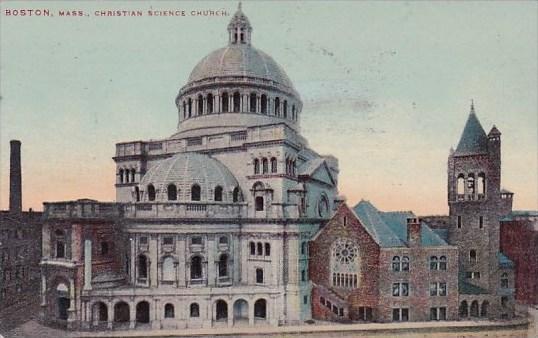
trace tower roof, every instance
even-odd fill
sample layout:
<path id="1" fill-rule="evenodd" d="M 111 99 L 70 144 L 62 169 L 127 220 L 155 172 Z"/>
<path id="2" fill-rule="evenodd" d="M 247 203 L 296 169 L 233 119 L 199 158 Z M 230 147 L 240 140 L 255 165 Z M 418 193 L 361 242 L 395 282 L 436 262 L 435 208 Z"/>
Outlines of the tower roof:
<path id="1" fill-rule="evenodd" d="M 474 109 L 473 103 L 471 106 L 471 110 L 459 142 L 454 154 L 457 155 L 464 155 L 486 153 L 488 149 L 488 140 L 487 136 L 476 115 Z"/>

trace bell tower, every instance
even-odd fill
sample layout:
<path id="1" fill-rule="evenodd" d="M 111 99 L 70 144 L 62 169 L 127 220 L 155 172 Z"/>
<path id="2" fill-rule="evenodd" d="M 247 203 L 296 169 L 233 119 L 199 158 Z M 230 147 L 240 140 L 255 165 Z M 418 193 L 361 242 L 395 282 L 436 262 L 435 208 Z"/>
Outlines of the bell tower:
<path id="1" fill-rule="evenodd" d="M 236 12 L 228 25 L 229 39 L 229 44 L 244 44 L 251 45 L 251 39 L 252 27 L 246 15 L 242 11 L 242 7 L 240 2 L 238 8 Z"/>
<path id="2" fill-rule="evenodd" d="M 448 160 L 448 200 L 450 221 L 449 230 L 449 243 L 458 246 L 459 252 L 460 280 L 478 287 L 485 293 L 493 295 L 497 294 L 499 257 L 500 218 L 511 212 L 512 194 L 501 189 L 501 133 L 494 125 L 487 135 L 480 123 L 476 114 L 474 104 L 471 103 L 470 112 L 462 134 L 456 150 L 451 150 Z"/>

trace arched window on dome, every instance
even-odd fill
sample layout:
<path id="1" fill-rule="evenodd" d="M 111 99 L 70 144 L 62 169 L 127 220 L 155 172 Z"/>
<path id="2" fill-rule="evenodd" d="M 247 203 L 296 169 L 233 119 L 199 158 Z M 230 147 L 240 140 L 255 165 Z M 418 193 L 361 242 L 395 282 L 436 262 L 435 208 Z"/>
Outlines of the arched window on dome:
<path id="1" fill-rule="evenodd" d="M 287 104 L 288 106 L 287 100 L 284 100 L 283 105 L 283 117 L 286 118 L 287 118 Z"/>
<path id="2" fill-rule="evenodd" d="M 259 174 L 260 172 L 260 166 L 259 159 L 254 159 L 254 174 Z"/>
<path id="3" fill-rule="evenodd" d="M 131 182 L 135 182 L 135 177 L 136 171 L 133 167 L 133 170 L 132 168 L 130 172 L 131 176 Z"/>
<path id="4" fill-rule="evenodd" d="M 240 112 L 241 108 L 241 96 L 239 92 L 235 92 L 233 95 L 233 112 Z"/>
<path id="5" fill-rule="evenodd" d="M 276 116 L 280 116 L 280 98 L 278 97 L 275 98 L 274 115 Z"/>
<path id="6" fill-rule="evenodd" d="M 233 202 L 239 202 L 240 196 L 240 191 L 238 187 L 235 187 L 232 194 L 233 196 Z"/>
<path id="7" fill-rule="evenodd" d="M 156 196 L 156 194 L 155 187 L 151 184 L 147 186 L 147 190 L 148 198 L 149 201 L 154 201 Z"/>
<path id="8" fill-rule="evenodd" d="M 213 113 L 213 95 L 210 93 L 209 93 L 206 98 L 207 104 L 206 102 L 207 108 L 207 113 L 209 114 Z"/>
<path id="9" fill-rule="evenodd" d="M 262 96 L 261 94 L 261 113 L 263 114 L 267 114 L 267 97 L 264 93 Z"/>
<path id="10" fill-rule="evenodd" d="M 263 174 L 267 174 L 268 172 L 268 160 L 267 158 L 263 158 L 262 161 L 262 168 Z"/>
<path id="11" fill-rule="evenodd" d="M 214 201 L 222 201 L 223 199 L 223 188 L 220 186 L 216 186 L 214 192 Z"/>
<path id="12" fill-rule="evenodd" d="M 240 41 L 241 43 L 245 43 L 244 34 L 244 30 L 242 27 L 240 30 Z"/>
<path id="13" fill-rule="evenodd" d="M 294 120 L 295 122 L 296 118 L 296 110 L 295 105 L 292 105 L 292 120 Z"/>
<path id="14" fill-rule="evenodd" d="M 225 93 L 222 93 L 222 98 L 221 96 L 222 104 L 221 111 L 225 113 L 229 112 L 229 97 L 227 92 L 223 92 Z"/>
<path id="15" fill-rule="evenodd" d="M 257 98 L 256 93 L 251 93 L 250 96 L 250 112 L 255 113 L 256 111 L 257 102 Z"/>
<path id="16" fill-rule="evenodd" d="M 122 183 L 124 182 L 124 171 L 125 170 L 121 169 L 119 171 L 119 182 Z"/>
<path id="17" fill-rule="evenodd" d="M 271 173 L 276 173 L 277 171 L 277 159 L 274 157 L 272 157 L 271 160 Z"/>
<path id="18" fill-rule="evenodd" d="M 201 199 L 201 189 L 199 185 L 198 184 L 194 184 L 191 188 L 191 200 L 194 201 L 200 201 Z"/>
<path id="19" fill-rule="evenodd" d="M 188 117 L 190 118 L 192 115 L 192 100 L 190 97 L 188 100 Z"/>
<path id="20" fill-rule="evenodd" d="M 177 200 L 177 189 L 176 185 L 172 184 L 169 184 L 167 188 L 167 192 L 168 198 L 169 201 L 173 201 Z"/>
<path id="21" fill-rule="evenodd" d="M 197 101 L 198 108 L 197 106 L 197 114 L 198 116 L 203 115 L 203 96 L 201 95 L 199 95 L 197 99 L 198 103 Z"/>

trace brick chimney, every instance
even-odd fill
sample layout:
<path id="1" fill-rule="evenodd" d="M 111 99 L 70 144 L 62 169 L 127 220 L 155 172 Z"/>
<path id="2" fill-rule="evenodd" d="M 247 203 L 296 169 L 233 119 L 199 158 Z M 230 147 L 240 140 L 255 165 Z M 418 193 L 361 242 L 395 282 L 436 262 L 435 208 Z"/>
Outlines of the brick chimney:
<path id="1" fill-rule="evenodd" d="M 10 143 L 11 150 L 10 155 L 10 186 L 9 207 L 9 211 L 13 213 L 20 213 L 22 210 L 22 185 L 21 162 L 21 142 L 18 140 L 11 140 Z"/>
<path id="2" fill-rule="evenodd" d="M 407 237 L 408 245 L 411 247 L 420 246 L 421 240 L 421 221 L 420 219 L 415 217 L 410 217 L 412 218 L 407 218 Z"/>

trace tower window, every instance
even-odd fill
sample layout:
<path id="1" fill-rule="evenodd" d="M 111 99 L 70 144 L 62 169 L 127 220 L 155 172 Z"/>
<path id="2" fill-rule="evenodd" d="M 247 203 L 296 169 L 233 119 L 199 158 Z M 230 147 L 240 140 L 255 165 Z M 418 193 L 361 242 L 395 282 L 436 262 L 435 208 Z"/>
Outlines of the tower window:
<path id="1" fill-rule="evenodd" d="M 274 115 L 276 116 L 280 116 L 280 100 L 277 96 L 274 101 L 275 106 L 274 109 Z"/>
<path id="2" fill-rule="evenodd" d="M 476 250 L 473 249 L 469 251 L 469 262 L 473 264 L 477 262 L 477 255 Z"/>
<path id="3" fill-rule="evenodd" d="M 260 172 L 260 166 L 259 159 L 255 159 L 254 162 L 254 174 L 259 174 Z"/>
<path id="4" fill-rule="evenodd" d="M 214 201 L 222 201 L 223 199 L 223 188 L 221 186 L 217 186 L 214 191 Z"/>
<path id="5" fill-rule="evenodd" d="M 221 109 L 223 113 L 229 112 L 229 100 L 228 93 L 224 92 L 222 95 L 222 107 Z"/>
<path id="6" fill-rule="evenodd" d="M 263 174 L 267 174 L 268 172 L 268 162 L 267 158 L 263 158 L 262 161 L 262 166 Z"/>
<path id="7" fill-rule="evenodd" d="M 147 186 L 147 190 L 148 198 L 149 201 L 154 201 L 155 199 L 156 194 L 155 187 L 151 184 Z"/>
<path id="8" fill-rule="evenodd" d="M 251 255 L 255 255 L 256 253 L 256 244 L 253 242 L 251 242 L 249 243 L 250 247 L 250 253 Z"/>
<path id="9" fill-rule="evenodd" d="M 255 210 L 258 211 L 263 211 L 264 209 L 264 198 L 260 196 L 257 196 L 255 199 Z"/>
<path id="10" fill-rule="evenodd" d="M 483 223 L 484 219 L 483 216 L 479 216 L 479 228 L 483 228 L 484 222 Z"/>
<path id="11" fill-rule="evenodd" d="M 235 92 L 233 95 L 233 112 L 240 112 L 241 102 L 241 97 L 239 92 Z"/>
<path id="12" fill-rule="evenodd" d="M 168 199 L 169 201 L 173 201 L 177 200 L 177 188 L 174 184 L 170 184 L 169 186 L 168 184 L 167 191 Z"/>
<path id="13" fill-rule="evenodd" d="M 197 99 L 198 107 L 197 115 L 203 115 L 203 99 L 202 95 L 199 95 Z"/>
<path id="14" fill-rule="evenodd" d="M 287 100 L 284 100 L 283 105 L 283 117 L 286 118 L 287 118 Z"/>
<path id="15" fill-rule="evenodd" d="M 271 248 L 270 243 L 265 243 L 265 256 L 270 256 L 271 250 Z"/>
<path id="16" fill-rule="evenodd" d="M 264 93 L 261 97 L 261 113 L 263 114 L 267 114 L 267 97 Z"/>
<path id="17" fill-rule="evenodd" d="M 209 93 L 206 98 L 207 112 L 209 114 L 213 113 L 213 95 L 210 93 Z"/>
<path id="18" fill-rule="evenodd" d="M 257 98 L 256 93 L 251 93 L 250 96 L 250 112 L 254 113 L 256 112 Z"/>
<path id="19" fill-rule="evenodd" d="M 190 97 L 188 100 L 188 117 L 190 118 L 192 115 L 192 100 Z"/>
<path id="20" fill-rule="evenodd" d="M 259 268 L 257 268 L 256 271 L 256 283 L 261 284 L 265 283 L 264 282 L 264 276 L 263 269 Z"/>
<path id="21" fill-rule="evenodd" d="M 457 227 L 460 228 L 462 227 L 462 216 L 457 216 Z"/>
<path id="22" fill-rule="evenodd" d="M 277 159 L 274 157 L 272 157 L 271 160 L 271 173 L 276 173 L 277 171 Z"/>

